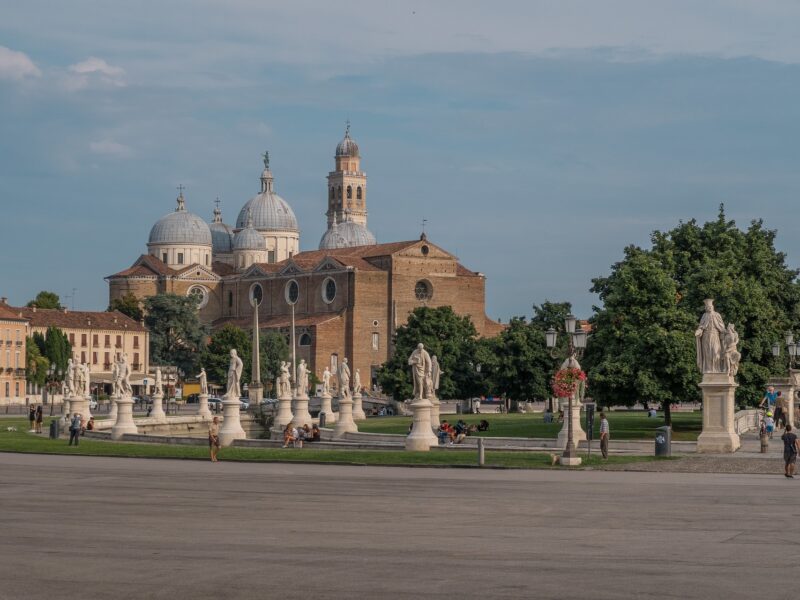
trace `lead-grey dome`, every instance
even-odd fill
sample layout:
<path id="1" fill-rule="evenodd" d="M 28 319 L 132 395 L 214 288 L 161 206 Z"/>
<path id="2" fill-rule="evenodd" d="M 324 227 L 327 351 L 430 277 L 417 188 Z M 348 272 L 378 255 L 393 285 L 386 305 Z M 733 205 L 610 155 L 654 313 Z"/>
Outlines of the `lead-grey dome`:
<path id="1" fill-rule="evenodd" d="M 155 223 L 150 232 L 148 245 L 161 244 L 183 244 L 212 246 L 212 238 L 211 231 L 207 223 L 200 217 L 186 210 L 184 198 L 181 193 L 177 200 L 178 205 L 175 211 L 164 216 Z"/>
<path id="2" fill-rule="evenodd" d="M 344 138 L 339 143 L 336 148 L 336 157 L 359 157 L 359 148 L 355 141 L 351 138 L 349 133 L 350 127 L 349 122 L 348 122 Z"/>
<path id="3" fill-rule="evenodd" d="M 345 221 L 338 224 L 334 222 L 321 238 L 319 249 L 324 250 L 361 246 L 373 245 L 377 244 L 375 236 L 363 225 L 352 221 Z"/>
<path id="4" fill-rule="evenodd" d="M 245 226 L 233 236 L 233 250 L 257 250 L 261 251 L 266 250 L 266 244 L 264 238 L 253 227 L 253 220 L 251 211 L 249 209 L 246 214 Z"/>
<path id="5" fill-rule="evenodd" d="M 227 254 L 231 252 L 233 248 L 233 239 L 234 235 L 231 227 L 223 222 L 220 208 L 215 208 L 214 213 L 214 221 L 208 225 L 211 232 L 212 240 L 212 252 L 215 254 Z"/>
<path id="6" fill-rule="evenodd" d="M 237 218 L 236 229 L 245 227 L 248 211 L 252 213 L 253 227 L 259 231 L 284 231 L 299 232 L 296 216 L 287 202 L 273 191 L 273 177 L 269 168 L 269 155 L 265 153 L 264 162 L 265 168 L 261 176 L 261 192 L 249 200 L 242 208 Z"/>

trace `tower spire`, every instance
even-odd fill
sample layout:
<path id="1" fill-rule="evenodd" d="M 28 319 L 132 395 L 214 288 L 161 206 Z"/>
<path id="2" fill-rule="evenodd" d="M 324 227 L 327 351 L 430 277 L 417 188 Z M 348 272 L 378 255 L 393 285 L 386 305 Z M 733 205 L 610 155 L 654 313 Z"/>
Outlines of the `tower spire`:
<path id="1" fill-rule="evenodd" d="M 186 188 L 181 184 L 175 188 L 179 190 L 179 195 L 177 198 L 177 205 L 176 212 L 185 211 L 185 202 L 183 194 L 183 190 Z"/>

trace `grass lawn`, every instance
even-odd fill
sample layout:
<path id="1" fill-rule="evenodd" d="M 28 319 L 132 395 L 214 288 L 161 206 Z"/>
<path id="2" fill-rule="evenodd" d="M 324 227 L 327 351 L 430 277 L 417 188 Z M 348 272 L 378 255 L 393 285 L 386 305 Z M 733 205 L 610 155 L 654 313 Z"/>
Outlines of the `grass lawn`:
<path id="1" fill-rule="evenodd" d="M 477 453 L 468 451 L 424 452 L 345 450 L 320 450 L 307 447 L 302 449 L 244 448 L 223 448 L 218 455 L 221 461 L 228 460 L 264 462 L 317 462 L 362 465 L 388 465 L 469 466 L 477 464 Z M 79 446 L 71 448 L 66 440 L 51 440 L 46 436 L 33 435 L 27 432 L 28 421 L 23 419 L 1 419 L 0 424 L 0 452 L 10 452 L 149 458 L 208 459 L 208 449 L 203 446 L 178 446 L 161 444 L 123 443 L 86 439 L 82 439 Z M 549 454 L 511 452 L 497 452 L 486 450 L 484 463 L 489 466 L 524 468 L 561 468 L 551 467 Z M 594 453 L 588 462 L 583 454 L 584 466 L 598 466 L 602 464 L 620 464 L 658 460 L 651 456 L 613 456 L 607 461 L 600 461 Z M 19 431 L 7 432 L 7 427 L 14 425 Z M 44 423 L 46 430 L 49 420 Z"/>
<path id="2" fill-rule="evenodd" d="M 563 425 L 554 423 L 548 424 L 544 422 L 542 413 L 535 414 L 489 414 L 467 415 L 446 415 L 442 417 L 454 423 L 460 417 L 469 424 L 476 424 L 482 419 L 486 419 L 490 424 L 490 431 L 477 434 L 489 437 L 555 438 Z M 616 411 L 607 413 L 612 439 L 623 440 L 653 440 L 655 428 L 663 425 L 663 414 L 656 418 L 648 418 L 646 413 L 641 411 Z M 699 411 L 692 413 L 673 413 L 673 441 L 695 441 L 702 429 L 702 415 Z M 375 417 L 358 423 L 359 432 L 405 434 L 411 422 L 411 417 Z M 594 440 L 599 439 L 599 414 L 594 421 Z"/>

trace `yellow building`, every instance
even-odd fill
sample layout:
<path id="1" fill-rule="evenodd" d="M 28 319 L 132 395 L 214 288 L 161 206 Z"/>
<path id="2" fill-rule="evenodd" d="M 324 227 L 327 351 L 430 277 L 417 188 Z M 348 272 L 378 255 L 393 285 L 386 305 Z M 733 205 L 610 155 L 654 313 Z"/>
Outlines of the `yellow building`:
<path id="1" fill-rule="evenodd" d="M 25 403 L 26 385 L 26 340 L 29 333 L 29 321 L 17 311 L 8 306 L 4 297 L 0 301 L 0 405 Z"/>

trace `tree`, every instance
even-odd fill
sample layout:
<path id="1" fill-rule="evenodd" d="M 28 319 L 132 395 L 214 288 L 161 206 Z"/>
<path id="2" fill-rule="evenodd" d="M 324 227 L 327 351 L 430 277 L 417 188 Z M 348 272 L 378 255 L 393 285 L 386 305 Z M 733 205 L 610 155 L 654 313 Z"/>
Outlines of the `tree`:
<path id="1" fill-rule="evenodd" d="M 720 207 L 718 218 L 701 226 L 694 219 L 666 232 L 655 231 L 651 236 L 652 248 L 644 249 L 633 246 L 626 248 L 623 260 L 612 267 L 611 275 L 594 279 L 592 290 L 600 295 L 603 305 L 593 318 L 594 332 L 586 353 L 590 392 L 600 402 L 631 404 L 639 399 L 665 403 L 699 398 L 698 383 L 701 377 L 695 366 L 694 332 L 706 297 L 715 299 L 715 305 L 726 321 L 735 323 L 742 342 L 737 398 L 740 403 L 757 403 L 769 375 L 785 372 L 786 365 L 771 356 L 771 343 L 781 340 L 783 331 L 797 327 L 800 322 L 800 286 L 797 279 L 798 271 L 786 267 L 785 255 L 774 248 L 775 231 L 764 230 L 762 221 L 753 221 L 745 232 L 725 217 L 724 208 Z"/>
<path id="2" fill-rule="evenodd" d="M 197 299 L 193 296 L 188 297 L 171 294 L 159 294 L 145 299 L 145 324 L 150 332 L 150 354 L 151 362 L 156 365 L 175 365 L 187 374 L 194 373 L 198 366 L 200 354 L 205 347 L 207 328 L 199 321 Z"/>
<path id="3" fill-rule="evenodd" d="M 53 292 L 47 291 L 40 291 L 35 298 L 27 303 L 27 307 L 34 307 L 44 309 L 61 309 L 63 308 L 61 304 L 59 295 Z"/>
<path id="4" fill-rule="evenodd" d="M 72 347 L 66 334 L 60 329 L 53 326 L 49 326 L 44 337 L 40 334 L 34 334 L 33 339 L 40 350 L 40 354 L 44 357 L 59 370 L 63 373 L 66 373 L 68 360 L 72 357 Z"/>
<path id="5" fill-rule="evenodd" d="M 138 322 L 142 320 L 144 315 L 138 298 L 130 292 L 128 292 L 121 297 L 113 299 L 108 308 L 109 312 L 116 310 L 128 316 Z"/>
<path id="6" fill-rule="evenodd" d="M 422 307 L 415 309 L 409 317 L 407 324 L 398 328 L 394 337 L 394 355 L 381 368 L 378 374 L 378 380 L 384 391 L 390 394 L 397 400 L 409 399 L 413 392 L 413 384 L 407 360 L 419 342 L 423 343 L 430 354 L 438 357 L 441 369 L 439 396 L 443 398 L 468 398 L 479 392 L 484 384 L 484 378 L 477 372 L 478 356 L 478 341 L 476 329 L 468 316 L 459 316 L 448 306 L 436 308 Z"/>
<path id="7" fill-rule="evenodd" d="M 38 344 L 32 338 L 28 338 L 26 346 L 26 377 L 27 381 L 38 386 L 43 386 L 46 382 L 48 370 L 51 362 L 46 357 L 42 356 Z"/>
<path id="8" fill-rule="evenodd" d="M 511 399 L 523 401 L 529 399 L 550 397 L 549 381 L 556 362 L 550 355 L 546 346 L 545 331 L 550 325 L 549 320 L 543 319 L 540 309 L 530 323 L 523 317 L 515 317 L 510 320 L 507 328 L 495 339 L 492 381 L 496 392 Z M 569 311 L 569 304 L 566 311 L 565 316 Z"/>
<path id="9" fill-rule="evenodd" d="M 260 337 L 261 379 L 262 377 L 262 383 L 273 382 L 280 372 L 280 365 L 281 361 L 289 361 L 291 353 L 290 347 L 286 340 L 285 336 L 275 331 L 262 331 Z M 309 380 L 313 383 L 314 374 L 309 372 Z"/>

